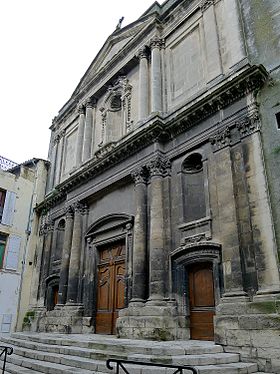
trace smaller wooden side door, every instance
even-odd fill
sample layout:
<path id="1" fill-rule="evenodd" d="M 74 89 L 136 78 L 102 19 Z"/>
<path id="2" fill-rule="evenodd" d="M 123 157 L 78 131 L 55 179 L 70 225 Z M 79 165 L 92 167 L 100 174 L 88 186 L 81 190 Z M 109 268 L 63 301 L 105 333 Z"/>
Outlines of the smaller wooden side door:
<path id="1" fill-rule="evenodd" d="M 215 304 L 214 289 L 212 265 L 209 263 L 202 263 L 200 264 L 196 264 L 188 269 L 189 279 L 190 314 L 190 327 L 191 339 L 204 340 L 214 340 L 214 328 L 213 319 L 215 312 Z"/>
<path id="2" fill-rule="evenodd" d="M 96 324 L 96 333 L 103 334 L 115 334 L 116 330 L 116 320 L 118 317 L 118 311 L 125 307 L 125 248 L 123 243 L 118 243 L 100 251 L 100 261 L 98 267 L 97 303 Z"/>

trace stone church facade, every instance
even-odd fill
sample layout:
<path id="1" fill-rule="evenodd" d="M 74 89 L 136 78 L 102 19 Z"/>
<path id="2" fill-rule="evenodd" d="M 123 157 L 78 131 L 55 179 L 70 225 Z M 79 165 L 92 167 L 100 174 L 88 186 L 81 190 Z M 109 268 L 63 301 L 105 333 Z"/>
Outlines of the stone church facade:
<path id="1" fill-rule="evenodd" d="M 155 3 L 136 21 L 123 28 L 118 27 L 109 37 L 81 80 L 71 97 L 53 120 L 49 155 L 51 166 L 45 200 L 36 208 L 41 222 L 36 248 L 36 265 L 33 276 L 33 289 L 30 305 L 36 313 L 32 328 L 38 331 L 113 334 L 120 337 L 163 340 L 182 339 L 214 340 L 224 345 L 227 350 L 240 350 L 246 359 L 270 360 L 268 340 L 276 347 L 279 340 L 279 305 L 280 290 L 278 253 L 264 161 L 258 95 L 269 83 L 269 73 L 263 65 L 251 62 L 239 0 L 183 1 L 169 0 L 160 5 Z"/>

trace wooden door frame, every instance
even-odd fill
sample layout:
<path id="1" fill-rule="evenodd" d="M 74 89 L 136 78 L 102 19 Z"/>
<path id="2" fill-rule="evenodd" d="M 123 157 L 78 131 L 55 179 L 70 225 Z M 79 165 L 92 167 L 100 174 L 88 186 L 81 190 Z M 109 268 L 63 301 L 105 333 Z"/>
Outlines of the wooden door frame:
<path id="1" fill-rule="evenodd" d="M 86 304 L 86 315 L 93 318 L 93 326 L 96 326 L 97 298 L 97 275 L 99 260 L 99 252 L 101 247 L 113 244 L 119 241 L 123 240 L 125 245 L 125 251 L 126 255 L 125 262 L 125 307 L 128 307 L 128 301 L 131 297 L 132 267 L 132 249 L 133 227 L 134 217 L 125 213 L 113 213 L 100 218 L 90 225 L 85 235 L 86 245 L 86 255 L 85 260 L 88 262 L 86 266 L 86 276 L 90 280 L 90 284 L 84 292 L 84 302 Z"/>
<path id="2" fill-rule="evenodd" d="M 178 307 L 178 314 L 185 318 L 189 318 L 190 314 L 188 279 L 187 268 L 195 264 L 202 263 L 212 263 L 214 290 L 215 306 L 217 306 L 220 302 L 223 289 L 223 279 L 221 261 L 221 257 L 222 249 L 220 244 L 209 241 L 201 241 L 203 242 L 189 244 L 175 249 L 171 253 L 172 275 L 172 293 L 174 294 Z"/>

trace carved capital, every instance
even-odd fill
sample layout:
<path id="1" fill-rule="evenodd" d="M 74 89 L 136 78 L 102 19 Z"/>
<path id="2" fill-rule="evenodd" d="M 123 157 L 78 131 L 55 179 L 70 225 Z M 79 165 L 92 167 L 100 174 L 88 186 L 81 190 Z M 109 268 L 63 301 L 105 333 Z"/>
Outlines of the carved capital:
<path id="1" fill-rule="evenodd" d="M 140 167 L 132 172 L 131 175 L 135 183 L 135 185 L 138 184 L 142 183 L 146 184 L 147 180 L 147 175 L 146 170 L 142 167 Z"/>
<path id="2" fill-rule="evenodd" d="M 153 37 L 150 41 L 150 48 L 152 49 L 157 48 L 159 49 L 164 48 L 165 44 L 165 43 L 164 39 L 159 37 L 160 36 L 157 36 Z"/>
<path id="3" fill-rule="evenodd" d="M 69 205 L 70 206 L 66 206 L 64 209 L 64 213 L 66 218 L 66 220 L 71 219 L 73 219 L 74 215 L 73 207 Z"/>
<path id="4" fill-rule="evenodd" d="M 75 202 L 72 206 L 72 208 L 76 215 L 77 214 L 81 214 L 83 213 L 84 205 L 79 202 Z"/>
<path id="5" fill-rule="evenodd" d="M 137 54 L 136 56 L 140 59 L 144 58 L 146 59 L 148 58 L 148 54 L 146 46 L 143 47 L 139 49 Z"/>
<path id="6" fill-rule="evenodd" d="M 214 5 L 214 0 L 201 0 L 201 2 L 200 7 L 202 12 L 206 10 L 206 9 L 212 5 Z"/>
<path id="7" fill-rule="evenodd" d="M 212 145 L 213 150 L 214 152 L 219 150 L 231 144 L 231 136 L 229 127 L 226 127 L 226 128 L 218 132 L 209 139 L 209 140 Z"/>
<path id="8" fill-rule="evenodd" d="M 158 157 L 148 163 L 147 168 L 149 171 L 150 177 L 159 176 L 163 177 L 169 174 L 170 172 L 170 170 L 171 164 L 169 160 L 159 156 Z"/>
<path id="9" fill-rule="evenodd" d="M 253 113 L 239 121 L 236 124 L 238 130 L 241 138 L 245 137 L 259 130 L 260 128 L 260 120 L 258 112 L 253 112 Z"/>
<path id="10" fill-rule="evenodd" d="M 79 105 L 77 109 L 77 110 L 80 116 L 81 115 L 85 113 L 85 109 L 84 105 Z"/>
<path id="11" fill-rule="evenodd" d="M 82 214 L 84 215 L 88 215 L 89 213 L 89 208 L 87 204 L 84 204 L 82 210 Z"/>
<path id="12" fill-rule="evenodd" d="M 85 103 L 85 107 L 87 108 L 91 108 L 91 109 L 95 107 L 97 102 L 96 98 L 92 97 L 91 97 L 87 99 Z"/>

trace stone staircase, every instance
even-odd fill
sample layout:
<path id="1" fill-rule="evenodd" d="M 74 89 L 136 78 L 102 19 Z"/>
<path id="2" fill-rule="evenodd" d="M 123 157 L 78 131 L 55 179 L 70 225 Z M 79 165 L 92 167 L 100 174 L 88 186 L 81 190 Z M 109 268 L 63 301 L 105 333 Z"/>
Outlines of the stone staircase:
<path id="1" fill-rule="evenodd" d="M 112 336 L 74 334 L 68 335 L 64 334 L 32 333 L 14 333 L 10 336 L 2 337 L 0 344 L 14 347 L 14 353 L 7 357 L 6 373 L 15 374 L 34 374 L 38 373 L 55 374 L 74 373 L 78 374 L 101 373 L 114 373 L 106 367 L 106 359 L 111 358 L 169 364 L 190 365 L 195 366 L 201 374 L 233 374 L 258 373 L 258 367 L 256 363 L 242 363 L 237 353 L 224 353 L 222 346 L 216 345 L 212 342 L 194 341 L 177 341 L 161 342 L 124 339 L 118 339 Z M 136 365 L 127 366 L 129 373 L 138 374 L 174 373 L 175 370 L 152 367 L 143 367 Z M 184 370 L 187 374 L 191 371 Z"/>

